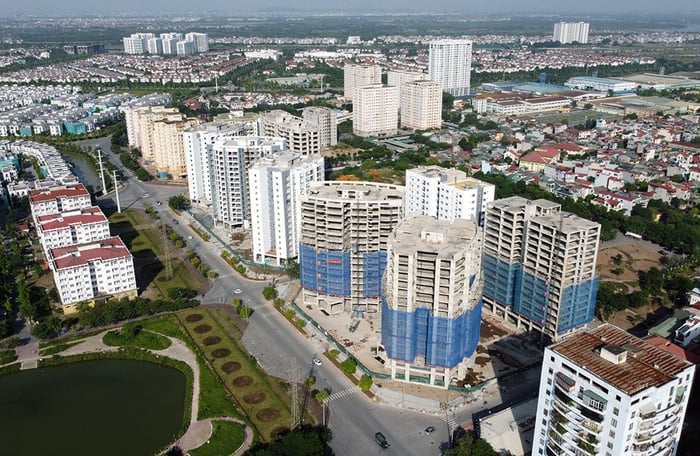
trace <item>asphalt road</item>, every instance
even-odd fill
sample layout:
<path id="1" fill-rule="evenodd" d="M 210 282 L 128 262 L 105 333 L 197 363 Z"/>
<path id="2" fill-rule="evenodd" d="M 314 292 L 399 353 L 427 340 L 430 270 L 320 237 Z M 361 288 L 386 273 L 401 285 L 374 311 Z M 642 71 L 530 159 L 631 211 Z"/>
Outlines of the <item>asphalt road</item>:
<path id="1" fill-rule="evenodd" d="M 211 290 L 202 298 L 202 302 L 223 302 L 229 304 L 234 296 L 241 298 L 243 302 L 254 310 L 244 337 L 245 345 L 269 373 L 291 379 L 294 375 L 301 384 L 310 374 L 316 377 L 315 389 L 329 388 L 332 398 L 327 406 L 327 424 L 333 432 L 331 446 L 338 456 L 396 455 L 428 456 L 441 454 L 440 447 L 449 440 L 449 426 L 438 416 L 422 414 L 392 406 L 375 403 L 354 388 L 349 380 L 327 360 L 320 356 L 318 344 L 304 337 L 269 303 L 262 298 L 262 290 L 268 283 L 243 279 L 220 257 L 221 247 L 214 242 L 205 242 L 188 226 L 189 220 L 184 216 L 176 215 L 167 208 L 167 199 L 174 194 L 187 192 L 186 188 L 151 184 L 138 181 L 109 150 L 109 140 L 104 138 L 83 143 L 101 146 L 126 177 L 123 188 L 119 192 L 122 209 L 133 206 L 141 207 L 146 202 L 161 213 L 161 219 L 189 242 L 189 246 L 219 275 L 214 281 Z M 375 432 L 382 432 L 390 444 L 388 449 L 381 449 L 374 439 Z M 474 404 L 474 410 L 465 410 L 459 413 L 458 422 L 470 420 L 472 412 L 484 407 Z M 100 205 L 112 206 L 116 204 L 112 194 L 100 199 Z M 425 435 L 424 428 L 432 425 L 437 429 L 430 435 Z M 315 366 L 312 361 L 317 356 L 324 361 L 321 366 Z"/>

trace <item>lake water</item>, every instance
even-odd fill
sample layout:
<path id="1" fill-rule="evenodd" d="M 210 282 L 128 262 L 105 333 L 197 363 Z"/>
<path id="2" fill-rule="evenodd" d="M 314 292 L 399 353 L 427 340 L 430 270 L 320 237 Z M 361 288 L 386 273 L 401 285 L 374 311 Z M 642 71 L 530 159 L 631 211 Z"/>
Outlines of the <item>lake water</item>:
<path id="1" fill-rule="evenodd" d="M 152 455 L 175 440 L 182 422 L 184 410 L 185 376 L 176 369 L 141 361 L 123 360 L 97 360 L 31 370 L 0 376 L 0 450 L 0 454 L 29 455 Z"/>
<path id="2" fill-rule="evenodd" d="M 72 154 L 62 153 L 65 159 L 74 165 L 70 170 L 75 174 L 79 181 L 85 185 L 91 185 L 96 191 L 102 189 L 101 181 L 97 173 L 93 169 L 87 159 L 85 159 L 81 154 Z"/>

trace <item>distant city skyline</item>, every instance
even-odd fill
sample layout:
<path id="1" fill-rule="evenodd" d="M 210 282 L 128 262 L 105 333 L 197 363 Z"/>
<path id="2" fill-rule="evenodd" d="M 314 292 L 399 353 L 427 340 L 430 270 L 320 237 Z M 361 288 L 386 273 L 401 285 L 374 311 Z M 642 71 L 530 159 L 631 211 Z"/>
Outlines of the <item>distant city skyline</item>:
<path id="1" fill-rule="evenodd" d="M 485 0 L 475 0 L 468 3 L 458 0 L 439 0 L 428 3 L 416 0 L 387 0 L 380 2 L 372 0 L 357 0 L 351 3 L 339 0 L 308 0 L 300 1 L 260 0 L 254 3 L 238 1 L 214 0 L 199 1 L 194 11 L 192 2 L 180 0 L 143 2 L 135 0 L 127 0 L 105 3 L 86 0 L 65 0 L 59 3 L 42 0 L 28 0 L 23 2 L 14 2 L 5 6 L 1 12 L 0 17 L 15 14 L 45 14 L 66 15 L 147 13 L 200 14 L 217 11 L 224 13 L 247 13 L 297 11 L 301 12 L 394 13 L 398 12 L 413 13 L 420 12 L 447 13 L 496 14 L 508 15 L 525 13 L 558 15 L 563 14 L 577 14 L 583 17 L 619 13 L 633 14 L 656 13 L 677 14 L 700 13 L 700 7 L 685 0 L 669 0 L 662 2 L 647 0 L 636 1 L 632 7 L 624 2 L 614 3 L 603 0 L 590 0 L 584 3 L 570 0 L 541 0 L 535 4 L 512 0 L 489 1 Z"/>

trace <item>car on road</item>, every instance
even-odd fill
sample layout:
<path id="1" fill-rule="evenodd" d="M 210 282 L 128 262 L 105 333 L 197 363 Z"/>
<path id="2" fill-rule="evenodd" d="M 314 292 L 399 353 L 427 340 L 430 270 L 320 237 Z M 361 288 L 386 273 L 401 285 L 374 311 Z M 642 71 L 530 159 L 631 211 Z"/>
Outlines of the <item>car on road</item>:
<path id="1" fill-rule="evenodd" d="M 316 366 L 320 366 L 322 365 L 322 361 L 320 359 L 316 358 L 315 357 L 312 361 Z"/>
<path id="2" fill-rule="evenodd" d="M 162 206 L 162 202 L 160 201 L 156 201 L 156 205 L 160 206 L 161 204 Z"/>
<path id="3" fill-rule="evenodd" d="M 390 445 L 385 437 L 381 432 L 377 432 L 375 435 L 375 440 L 381 448 L 385 449 L 389 448 Z"/>
<path id="4" fill-rule="evenodd" d="M 190 235 L 189 237 L 188 235 L 188 240 L 192 240 L 193 238 L 194 237 Z"/>
<path id="5" fill-rule="evenodd" d="M 424 431 L 426 435 L 430 435 L 431 434 L 435 431 L 435 427 L 433 426 L 428 426 Z"/>
<path id="6" fill-rule="evenodd" d="M 239 294 L 243 291 L 239 288 L 237 288 L 234 290 L 234 294 Z"/>

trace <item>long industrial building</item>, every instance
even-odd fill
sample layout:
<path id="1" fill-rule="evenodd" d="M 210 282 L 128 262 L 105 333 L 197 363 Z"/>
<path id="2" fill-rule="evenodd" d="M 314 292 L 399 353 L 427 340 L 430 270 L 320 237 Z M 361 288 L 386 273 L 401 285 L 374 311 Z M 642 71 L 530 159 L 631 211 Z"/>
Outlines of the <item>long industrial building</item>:
<path id="1" fill-rule="evenodd" d="M 474 353 L 479 340 L 482 284 L 480 274 L 481 247 L 483 234 L 474 222 L 462 219 L 451 221 L 440 221 L 428 216 L 419 216 L 403 221 L 389 240 L 383 292 L 381 339 L 387 355 L 392 380 L 426 383 L 447 388 L 451 382 L 465 378 L 470 358 Z"/>
<path id="2" fill-rule="evenodd" d="M 308 195 L 303 196 L 301 207 L 302 215 L 301 238 L 299 257 L 301 281 L 304 303 L 318 308 L 330 314 L 336 314 L 352 312 L 356 315 L 371 318 L 379 312 L 381 303 L 381 283 L 386 263 L 386 254 L 388 239 L 403 217 L 404 187 L 379 183 L 334 181 L 313 184 Z"/>
<path id="3" fill-rule="evenodd" d="M 690 395 L 695 368 L 693 364 L 667 352 L 610 324 L 605 324 L 592 330 L 576 334 L 564 341 L 546 348 L 542 369 L 532 455 L 557 456 L 561 455 L 672 456 L 676 454 Z"/>
<path id="4" fill-rule="evenodd" d="M 482 261 L 484 278 L 484 308 L 507 322 L 530 331 L 535 331 L 554 341 L 581 329 L 593 319 L 598 283 L 596 272 L 596 259 L 601 228 L 599 224 L 562 211 L 559 204 L 542 199 L 531 201 L 518 196 L 494 201 L 486 210 L 484 229 L 484 244 Z"/>

